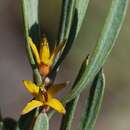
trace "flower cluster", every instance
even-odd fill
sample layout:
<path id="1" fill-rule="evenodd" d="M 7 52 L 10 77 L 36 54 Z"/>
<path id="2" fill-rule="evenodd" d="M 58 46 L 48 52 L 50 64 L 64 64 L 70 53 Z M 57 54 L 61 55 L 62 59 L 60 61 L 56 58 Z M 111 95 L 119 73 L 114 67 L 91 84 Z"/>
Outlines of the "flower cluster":
<path id="1" fill-rule="evenodd" d="M 25 87 L 31 94 L 34 98 L 26 105 L 22 112 L 23 115 L 29 112 L 38 107 L 42 107 L 45 112 L 47 112 L 50 108 L 50 107 L 54 109 L 60 113 L 66 114 L 65 113 L 65 109 L 61 102 L 58 99 L 54 98 L 55 94 L 60 91 L 60 90 L 66 86 L 67 82 L 66 82 L 59 84 L 53 84 L 48 88 L 44 82 L 39 86 L 36 85 L 36 84 L 29 80 L 24 80 L 23 82 Z M 59 45 L 54 49 L 52 53 L 51 54 L 47 39 L 46 37 L 43 38 L 40 45 L 40 47 L 38 50 L 31 37 L 30 38 L 29 36 L 28 41 L 33 53 L 38 66 L 40 74 L 45 78 L 51 72 L 52 66 L 56 57 L 60 50 L 64 47 L 64 43 Z"/>

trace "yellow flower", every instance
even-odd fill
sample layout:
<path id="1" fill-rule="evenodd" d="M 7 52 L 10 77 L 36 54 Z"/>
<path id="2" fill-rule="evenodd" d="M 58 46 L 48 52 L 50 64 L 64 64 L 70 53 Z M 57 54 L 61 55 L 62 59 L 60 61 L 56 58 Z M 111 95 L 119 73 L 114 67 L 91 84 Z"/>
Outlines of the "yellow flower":
<path id="1" fill-rule="evenodd" d="M 60 113 L 66 114 L 64 113 L 66 112 L 64 107 L 60 101 L 57 99 L 52 97 L 63 88 L 66 86 L 67 82 L 59 84 L 54 85 L 47 90 L 46 91 L 45 86 L 44 84 L 40 86 L 35 85 L 32 81 L 28 80 L 25 80 L 23 81 L 24 85 L 29 92 L 34 96 L 34 99 L 28 103 L 25 107 L 22 112 L 22 114 L 25 114 L 31 111 L 35 108 L 42 106 L 45 111 L 48 111 L 48 107 L 49 109 L 50 107 L 54 109 Z"/>
<path id="2" fill-rule="evenodd" d="M 43 76 L 47 76 L 49 73 L 51 69 L 51 67 L 56 57 L 60 50 L 64 47 L 64 43 L 58 45 L 52 52 L 51 54 L 50 51 L 47 39 L 48 38 L 44 37 L 43 38 L 40 45 L 40 49 L 38 50 L 36 46 L 32 40 L 30 36 L 28 39 L 28 41 L 30 46 L 33 52 L 37 63 L 39 67 L 40 74 Z"/>

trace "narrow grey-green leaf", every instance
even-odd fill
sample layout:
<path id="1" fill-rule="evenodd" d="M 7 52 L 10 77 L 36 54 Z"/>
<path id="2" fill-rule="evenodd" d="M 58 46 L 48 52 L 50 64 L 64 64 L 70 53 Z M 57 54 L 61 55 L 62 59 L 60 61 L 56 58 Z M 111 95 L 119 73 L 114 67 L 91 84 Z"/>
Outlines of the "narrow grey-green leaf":
<path id="1" fill-rule="evenodd" d="M 28 43 L 28 37 L 31 36 L 34 42 L 35 40 L 35 43 L 38 43 L 39 35 L 39 31 L 38 14 L 38 5 L 39 1 L 37 0 L 21 0 L 21 5 L 22 9 L 23 19 L 24 31 L 25 39 L 26 45 L 25 43 L 26 48 L 27 56 L 28 54 L 28 59 L 32 68 L 34 77 L 34 81 L 37 85 L 41 84 L 42 80 L 40 75 L 36 64 L 30 47 Z M 17 129 L 20 130 L 28 130 L 32 124 L 33 121 L 35 116 L 37 116 L 34 114 L 37 114 L 38 110 L 37 108 L 37 111 L 34 110 L 27 114 L 20 117 L 19 121 L 18 119 Z"/>
<path id="2" fill-rule="evenodd" d="M 74 88 L 83 75 L 85 70 L 87 67 L 89 59 L 89 55 L 87 55 L 83 61 L 83 63 L 82 63 L 78 74 L 76 78 L 72 87 L 72 90 Z"/>
<path id="3" fill-rule="evenodd" d="M 83 112 L 81 116 L 79 130 L 93 130 L 94 127 L 98 116 L 99 114 L 100 108 L 101 106 L 104 93 L 105 85 L 105 79 L 104 74 L 100 71 L 95 78 L 90 89 L 89 98 L 88 96 L 88 101 L 86 100 L 85 110 Z"/>
<path id="4" fill-rule="evenodd" d="M 71 27 L 74 15 L 75 8 L 76 4 L 76 0 L 72 0 L 68 1 L 70 2 L 68 9 L 68 12 L 67 10 L 68 14 L 66 24 L 65 30 L 65 34 L 64 39 L 68 39 Z"/>
<path id="5" fill-rule="evenodd" d="M 60 41 L 64 41 L 62 40 L 66 39 L 66 45 L 61 55 L 58 60 L 58 61 L 54 67 L 52 74 L 55 75 L 55 74 L 57 70 L 57 69 L 62 62 L 65 58 L 69 52 L 74 42 L 74 40 L 80 29 L 82 23 L 85 16 L 85 12 L 86 13 L 89 1 L 90 0 L 75 0 L 71 1 L 65 0 L 63 2 L 62 20 L 61 29 L 59 36 Z M 68 10 L 67 8 L 68 6 Z"/>
<path id="6" fill-rule="evenodd" d="M 61 124 L 60 130 L 71 130 L 72 124 L 72 123 L 74 116 L 76 108 L 79 98 L 79 96 L 78 96 L 72 100 L 71 101 L 67 103 L 65 109 L 66 107 L 66 114 L 63 116 Z"/>
<path id="7" fill-rule="evenodd" d="M 33 130 L 49 130 L 49 122 L 48 117 L 46 113 L 43 113 L 39 114 L 39 115 L 36 120 L 34 125 Z"/>
<path id="8" fill-rule="evenodd" d="M 65 102 L 67 102 L 71 100 L 78 95 L 87 87 L 89 82 L 93 80 L 96 74 L 101 68 L 105 62 L 113 47 L 120 31 L 122 24 L 124 20 L 128 4 L 128 0 L 113 0 L 112 3 L 110 10 L 107 17 L 102 31 L 98 41 L 96 47 L 93 52 L 89 62 L 88 66 L 84 72 L 83 76 L 81 78 L 76 85 L 73 90 L 72 90 L 65 96 L 64 101 Z"/>
<path id="9" fill-rule="evenodd" d="M 63 28 L 61 32 L 62 32 L 66 32 L 65 31 L 66 28 L 67 32 L 65 36 L 64 37 L 65 39 L 66 37 L 66 45 L 63 51 L 61 56 L 59 57 L 58 61 L 55 66 L 53 70 L 54 75 L 55 74 L 57 69 L 62 62 L 65 58 L 69 52 L 74 42 L 75 38 L 76 38 L 79 31 L 81 27 L 81 25 L 85 16 L 85 12 L 86 13 L 89 1 L 90 0 L 78 0 L 74 1 L 71 2 L 73 2 L 72 7 L 73 7 L 70 12 L 70 16 L 68 20 L 68 25 L 70 26 L 65 26 L 65 20 L 63 20 L 63 22 L 64 24 L 62 24 L 64 28 L 64 31 L 63 30 Z M 64 8 L 63 12 L 64 10 L 64 14 L 66 14 L 65 16 L 67 16 L 67 14 L 65 10 Z M 61 33 L 60 36 L 63 37 L 63 35 L 65 33 Z M 64 19 L 67 17 L 63 17 Z M 61 41 L 64 39 L 62 38 L 61 38 L 62 40 Z"/>
<path id="10" fill-rule="evenodd" d="M 23 17 L 24 28 L 25 36 L 26 44 L 25 44 L 28 57 L 30 63 L 33 70 L 34 78 L 35 82 L 38 84 L 40 84 L 42 80 L 37 67 L 35 61 L 30 47 L 28 43 L 28 37 L 31 36 L 33 40 L 36 44 L 39 44 L 39 30 L 38 15 L 38 7 L 39 1 L 37 0 L 21 0 L 22 9 Z"/>
<path id="11" fill-rule="evenodd" d="M 38 12 L 39 0 L 30 0 L 26 1 L 26 4 L 25 5 L 28 12 L 27 11 L 28 24 L 29 26 L 27 27 L 31 28 L 34 24 L 38 24 L 39 20 L 38 22 Z"/>
<path id="12" fill-rule="evenodd" d="M 59 66 L 65 58 L 69 52 L 74 42 L 75 37 L 76 33 L 76 30 L 78 21 L 77 10 L 74 11 L 74 16 L 71 22 L 72 22 L 71 25 L 72 23 L 70 30 L 70 32 L 68 33 L 70 33 L 68 38 L 69 39 L 65 40 L 66 44 L 60 56 L 59 55 L 59 59 L 57 61 L 55 66 L 54 67 L 53 71 L 55 72 Z"/>
<path id="13" fill-rule="evenodd" d="M 90 0 L 77 0 L 76 3 L 76 7 L 78 11 L 78 22 L 76 34 L 77 35 L 80 29 L 84 19 L 88 6 Z"/>
<path id="14" fill-rule="evenodd" d="M 74 12 L 76 1 L 77 0 L 63 0 L 62 7 L 61 19 L 61 23 L 59 31 L 59 42 L 62 42 L 66 39 L 68 39 L 69 34 L 72 22 Z"/>
<path id="15" fill-rule="evenodd" d="M 67 103 L 66 106 L 67 113 L 65 115 L 62 120 L 61 129 L 63 129 L 67 130 L 71 129 L 72 122 L 75 111 L 76 108 L 74 107 L 76 107 L 80 96 L 75 97 L 73 100 L 72 100 Z M 82 76 L 87 66 L 88 62 L 89 55 L 87 55 L 87 58 L 86 56 L 82 64 L 81 65 L 79 72 L 75 80 L 73 86 L 72 84 L 72 89 L 73 89 Z M 51 118 L 54 113 L 54 111 L 51 111 L 48 115 L 49 118 Z"/>
<path id="16" fill-rule="evenodd" d="M 62 119 L 61 126 L 60 130 L 71 130 L 73 118 L 74 118 L 75 111 L 78 103 L 79 99 L 80 96 L 75 97 L 73 100 L 72 100 L 66 104 L 66 113 L 63 117 Z M 72 87 L 72 88 L 76 86 L 75 85 L 78 81 L 78 79 L 79 81 L 83 73 L 87 66 L 88 60 L 88 55 L 83 62 L 81 66 L 78 74 Z"/>
<path id="17" fill-rule="evenodd" d="M 23 6 L 24 10 L 23 9 L 24 13 L 23 12 L 26 22 L 25 20 L 26 24 L 25 22 L 26 26 L 25 25 L 26 29 L 26 30 L 28 34 L 26 35 L 30 35 L 33 39 L 33 41 L 36 43 L 34 44 L 38 44 L 40 42 L 39 31 L 40 33 L 39 25 L 38 12 L 39 8 L 38 10 L 39 4 L 39 0 L 23 0 L 24 8 Z"/>
<path id="18" fill-rule="evenodd" d="M 76 30 L 77 33 L 76 34 L 78 33 L 80 29 L 84 18 L 86 13 L 89 1 L 90 0 L 63 0 L 62 12 L 61 23 L 59 34 L 59 38 L 60 40 L 58 41 L 62 42 L 64 39 L 68 39 L 68 37 L 70 34 L 70 30 L 72 23 L 73 16 L 75 17 L 74 15 L 76 10 L 78 15 L 77 18 L 78 16 L 78 22 L 77 22 L 78 24 Z"/>
<path id="19" fill-rule="evenodd" d="M 55 63 L 52 73 L 48 76 L 53 80 L 54 80 L 56 76 L 57 70 L 57 69 L 64 59 L 68 53 L 71 47 L 73 42 L 70 41 L 69 35 L 72 31 L 73 21 L 75 16 L 75 12 L 76 0 L 63 0 L 62 5 L 61 21 L 61 22 L 59 30 L 58 39 L 58 44 L 62 44 L 64 41 L 65 43 L 66 44 L 64 49 L 61 52 L 55 61 Z M 76 30 L 74 27 L 73 28 Z M 67 42 L 68 41 L 70 42 Z"/>

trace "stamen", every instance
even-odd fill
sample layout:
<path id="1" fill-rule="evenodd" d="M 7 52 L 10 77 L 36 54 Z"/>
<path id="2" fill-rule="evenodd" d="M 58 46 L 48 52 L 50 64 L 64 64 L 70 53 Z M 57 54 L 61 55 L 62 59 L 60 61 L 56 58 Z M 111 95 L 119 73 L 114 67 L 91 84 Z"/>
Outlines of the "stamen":
<path id="1" fill-rule="evenodd" d="M 43 95 L 45 99 L 45 101 L 48 101 L 48 97 L 47 93 L 45 89 L 40 89 L 42 94 L 43 94 Z"/>

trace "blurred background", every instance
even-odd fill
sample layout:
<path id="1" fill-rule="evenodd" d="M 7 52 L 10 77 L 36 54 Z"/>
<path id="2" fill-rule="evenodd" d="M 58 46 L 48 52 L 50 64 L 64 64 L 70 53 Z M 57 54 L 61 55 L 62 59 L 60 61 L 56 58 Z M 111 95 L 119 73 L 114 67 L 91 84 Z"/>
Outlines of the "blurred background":
<path id="1" fill-rule="evenodd" d="M 30 66 L 27 59 L 25 50 L 24 45 L 23 30 L 20 4 L 19 0 L 5 0 L 0 2 L 0 106 L 2 114 L 5 117 L 9 116 L 13 118 L 18 119 L 24 105 L 29 101 L 31 97 L 25 89 L 22 84 L 22 80 L 27 79 L 32 79 L 32 74 Z M 130 81 L 130 75 L 129 71 L 130 61 L 128 57 L 129 53 L 130 45 L 130 7 L 129 7 L 126 18 L 121 31 L 112 52 L 107 61 L 104 67 L 104 69 L 106 76 L 106 87 L 105 94 L 100 115 L 97 121 L 96 125 L 95 130 L 129 130 L 130 128 Z M 68 80 L 72 83 L 78 71 L 82 61 L 86 55 L 91 52 L 96 43 L 100 33 L 106 16 L 112 0 L 91 0 L 88 10 L 81 29 L 77 38 L 73 46 L 71 51 L 64 62 L 59 73 L 57 77 L 57 82 L 60 82 Z M 55 2 L 51 0 L 40 0 L 40 19 L 42 27 L 52 40 L 55 41 L 57 35 L 60 17 L 61 4 L 61 0 L 55 0 Z M 84 101 L 87 97 L 88 90 L 86 90 L 81 96 L 79 105 L 77 109 L 77 113 L 75 117 L 72 130 L 74 130 L 78 127 L 77 124 L 79 120 L 79 115 L 82 111 Z M 51 130 L 55 130 L 58 129 L 60 121 L 60 115 L 57 113 L 51 121 Z"/>

